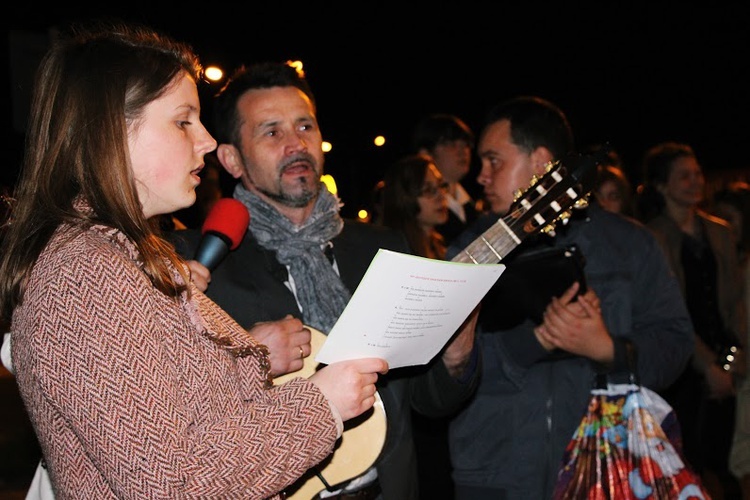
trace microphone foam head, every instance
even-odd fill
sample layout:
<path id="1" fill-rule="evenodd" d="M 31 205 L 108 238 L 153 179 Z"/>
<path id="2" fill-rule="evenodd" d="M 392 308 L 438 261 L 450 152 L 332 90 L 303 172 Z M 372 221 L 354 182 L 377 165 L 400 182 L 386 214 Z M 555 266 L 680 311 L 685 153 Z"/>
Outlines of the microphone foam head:
<path id="1" fill-rule="evenodd" d="M 202 227 L 202 235 L 210 232 L 217 233 L 226 237 L 231 241 L 230 249 L 233 250 L 237 248 L 242 241 L 247 230 L 250 219 L 249 212 L 243 203 L 233 198 L 222 198 L 217 200 L 205 220 Z"/>

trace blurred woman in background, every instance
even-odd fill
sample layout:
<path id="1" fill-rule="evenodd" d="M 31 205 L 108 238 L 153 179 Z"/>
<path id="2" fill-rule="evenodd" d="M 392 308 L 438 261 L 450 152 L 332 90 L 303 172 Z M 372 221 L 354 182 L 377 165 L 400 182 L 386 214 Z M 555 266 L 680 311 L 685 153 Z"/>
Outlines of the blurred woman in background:
<path id="1" fill-rule="evenodd" d="M 404 232 L 412 251 L 418 256 L 441 259 L 445 257 L 445 241 L 436 228 L 448 219 L 447 184 L 431 157 L 423 154 L 413 154 L 399 159 L 386 171 L 382 193 L 383 224 Z"/>
<path id="2" fill-rule="evenodd" d="M 744 375 L 745 363 L 743 354 L 747 327 L 736 238 L 727 222 L 700 209 L 705 197 L 705 177 L 691 145 L 675 142 L 665 142 L 649 148 L 644 157 L 645 184 L 639 194 L 642 201 L 639 212 L 663 248 L 680 285 L 695 331 L 695 347 L 691 361 L 677 381 L 662 394 L 674 408 L 682 429 L 685 456 L 701 477 L 714 499 L 737 498 L 739 487 L 736 480 L 729 471 L 728 461 L 735 421 L 735 390 Z M 743 348 L 738 352 L 729 352 L 732 347 Z"/>

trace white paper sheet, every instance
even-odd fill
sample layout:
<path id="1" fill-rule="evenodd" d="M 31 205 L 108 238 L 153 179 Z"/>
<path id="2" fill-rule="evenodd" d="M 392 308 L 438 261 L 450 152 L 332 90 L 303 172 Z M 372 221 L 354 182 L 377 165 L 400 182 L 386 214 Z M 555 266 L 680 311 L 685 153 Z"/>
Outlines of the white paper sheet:
<path id="1" fill-rule="evenodd" d="M 343 360 L 370 357 L 379 357 L 387 360 L 391 369 L 427 363 L 438 353 L 505 270 L 504 264 L 473 264 L 429 259 L 381 249 L 373 259 L 366 273 L 342 314 L 328 335 L 315 360 L 327 364 Z"/>

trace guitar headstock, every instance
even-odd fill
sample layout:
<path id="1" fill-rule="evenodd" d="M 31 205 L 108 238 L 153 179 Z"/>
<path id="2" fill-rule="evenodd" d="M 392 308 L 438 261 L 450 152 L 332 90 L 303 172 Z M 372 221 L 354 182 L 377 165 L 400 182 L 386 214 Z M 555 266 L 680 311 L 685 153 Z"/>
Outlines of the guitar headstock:
<path id="1" fill-rule="evenodd" d="M 503 219 L 505 223 L 521 240 L 530 235 L 539 232 L 552 233 L 559 222 L 566 223 L 572 214 L 572 210 L 582 208 L 588 205 L 588 197 L 594 186 L 598 165 L 602 162 L 601 155 L 583 155 L 577 154 L 551 162 L 547 166 L 545 174 L 540 177 L 535 177 L 528 188 L 518 193 L 507 215 Z"/>
<path id="2" fill-rule="evenodd" d="M 552 162 L 548 165 L 545 174 L 533 180 L 528 188 L 517 195 L 506 216 L 497 220 L 493 225 L 455 256 L 452 260 L 456 262 L 491 263 L 499 262 L 528 236 L 541 232 L 551 233 L 558 222 L 567 222 L 573 209 L 587 206 L 589 195 L 595 184 L 598 165 L 603 162 L 603 153 L 599 152 L 595 156 L 571 155 L 564 159 Z"/>

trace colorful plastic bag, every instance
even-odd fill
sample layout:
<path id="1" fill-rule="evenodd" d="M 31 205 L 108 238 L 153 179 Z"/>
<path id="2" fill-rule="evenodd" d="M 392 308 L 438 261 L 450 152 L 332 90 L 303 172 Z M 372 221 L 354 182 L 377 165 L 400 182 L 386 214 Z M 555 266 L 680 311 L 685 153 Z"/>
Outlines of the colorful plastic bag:
<path id="1" fill-rule="evenodd" d="M 626 384 L 609 384 L 602 388 L 592 389 L 592 395 L 585 415 L 566 449 L 553 496 L 554 500 L 605 500 L 624 499 L 667 500 L 710 499 L 697 474 L 689 468 L 682 457 L 680 431 L 676 416 L 669 404 L 655 392 L 634 383 Z"/>

